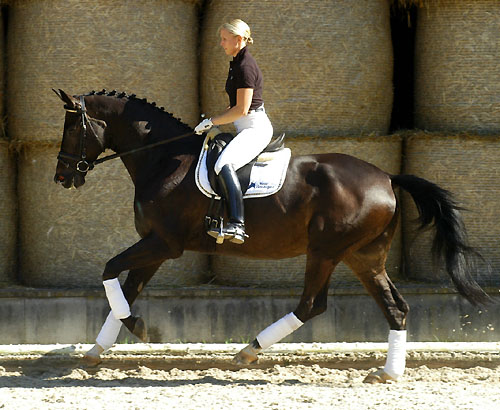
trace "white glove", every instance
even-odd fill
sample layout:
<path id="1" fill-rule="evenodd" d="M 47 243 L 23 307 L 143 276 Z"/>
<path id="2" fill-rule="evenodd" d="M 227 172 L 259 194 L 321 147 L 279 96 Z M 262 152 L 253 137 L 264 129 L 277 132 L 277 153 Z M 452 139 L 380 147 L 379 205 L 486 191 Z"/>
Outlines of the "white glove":
<path id="1" fill-rule="evenodd" d="M 204 132 L 205 132 L 209 130 L 213 127 L 213 123 L 212 123 L 211 119 L 205 119 L 199 123 L 195 128 L 194 130 L 196 134 L 200 135 Z"/>

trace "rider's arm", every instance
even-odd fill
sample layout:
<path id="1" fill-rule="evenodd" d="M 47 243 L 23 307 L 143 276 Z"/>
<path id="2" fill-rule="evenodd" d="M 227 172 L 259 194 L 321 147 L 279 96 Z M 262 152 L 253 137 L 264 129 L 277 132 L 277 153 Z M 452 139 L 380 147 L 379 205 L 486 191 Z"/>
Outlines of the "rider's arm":
<path id="1" fill-rule="evenodd" d="M 236 105 L 223 113 L 217 116 L 211 118 L 213 124 L 216 125 L 229 124 L 248 114 L 249 109 L 251 104 L 254 90 L 251 88 L 238 88 L 237 91 L 237 98 Z"/>

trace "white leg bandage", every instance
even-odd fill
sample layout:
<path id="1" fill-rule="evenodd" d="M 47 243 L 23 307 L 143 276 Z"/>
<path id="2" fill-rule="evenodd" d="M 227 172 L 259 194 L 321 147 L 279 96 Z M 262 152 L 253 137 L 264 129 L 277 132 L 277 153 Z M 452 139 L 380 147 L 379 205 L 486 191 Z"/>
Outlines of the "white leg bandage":
<path id="1" fill-rule="evenodd" d="M 124 296 L 121 286 L 117 278 L 108 280 L 102 282 L 104 286 L 106 295 L 113 314 L 116 319 L 123 319 L 129 317 L 131 314 L 130 307 Z"/>
<path id="2" fill-rule="evenodd" d="M 266 349 L 275 343 L 279 341 L 303 325 L 303 323 L 297 318 L 293 312 L 291 312 L 276 322 L 269 326 L 257 335 L 257 340 L 262 349 Z"/>
<path id="3" fill-rule="evenodd" d="M 405 369 L 406 355 L 406 342 L 407 330 L 390 330 L 388 341 L 389 343 L 386 362 L 384 370 L 388 375 L 395 379 L 397 379 L 403 374 Z"/>
<path id="4" fill-rule="evenodd" d="M 96 343 L 101 346 L 105 350 L 111 348 L 114 343 L 115 343 L 121 328 L 122 322 L 114 317 L 112 310 L 109 314 L 96 339 Z"/>

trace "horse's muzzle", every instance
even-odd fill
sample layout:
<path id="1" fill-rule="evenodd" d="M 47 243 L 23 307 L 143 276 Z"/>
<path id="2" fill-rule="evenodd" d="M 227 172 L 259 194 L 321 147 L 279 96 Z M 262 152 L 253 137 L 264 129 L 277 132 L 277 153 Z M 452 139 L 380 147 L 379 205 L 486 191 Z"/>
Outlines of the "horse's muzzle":
<path id="1" fill-rule="evenodd" d="M 73 188 L 78 188 L 85 183 L 85 178 L 83 175 L 71 173 L 64 173 L 56 172 L 54 179 L 54 183 L 61 184 L 64 188 L 68 189 Z"/>

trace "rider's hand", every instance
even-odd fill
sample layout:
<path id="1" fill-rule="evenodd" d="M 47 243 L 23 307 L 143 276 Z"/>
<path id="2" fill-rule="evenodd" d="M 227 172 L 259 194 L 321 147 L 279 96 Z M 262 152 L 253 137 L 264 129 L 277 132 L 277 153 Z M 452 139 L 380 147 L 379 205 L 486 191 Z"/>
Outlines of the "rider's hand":
<path id="1" fill-rule="evenodd" d="M 205 132 L 209 130 L 213 127 L 213 123 L 212 123 L 211 119 L 205 119 L 199 123 L 195 128 L 194 130 L 196 134 L 200 135 L 204 132 Z"/>

